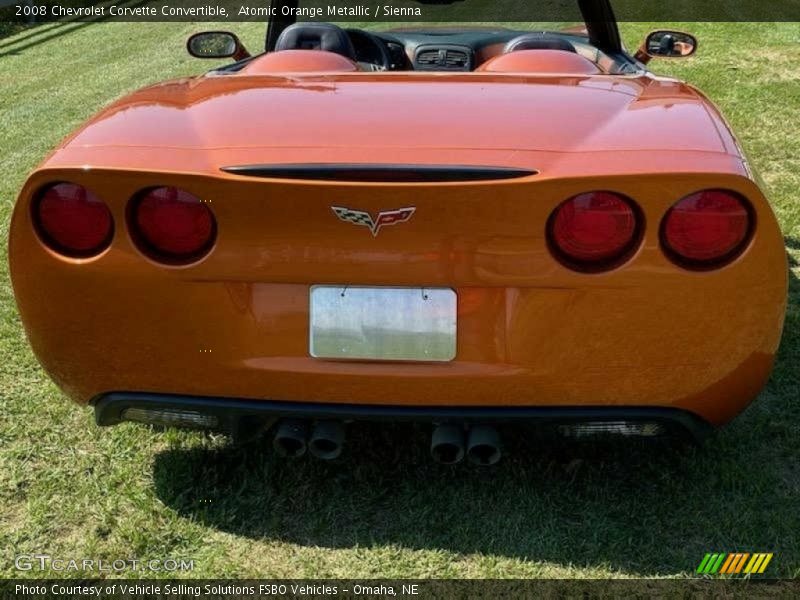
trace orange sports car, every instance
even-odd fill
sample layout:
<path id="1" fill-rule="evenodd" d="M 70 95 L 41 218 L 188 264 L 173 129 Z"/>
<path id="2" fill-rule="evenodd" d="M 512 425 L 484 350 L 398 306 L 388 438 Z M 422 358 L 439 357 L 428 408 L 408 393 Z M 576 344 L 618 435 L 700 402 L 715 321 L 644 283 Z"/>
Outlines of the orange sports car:
<path id="1" fill-rule="evenodd" d="M 650 437 L 687 433 L 697 438 L 741 413 L 765 385 L 780 340 L 787 296 L 787 258 L 777 221 L 729 127 L 709 99 L 682 81 L 653 75 L 645 66 L 651 56 L 689 57 L 698 44 L 691 34 L 653 31 L 635 54 L 625 52 L 607 1 L 581 3 L 586 26 L 546 33 L 486 27 L 411 28 L 374 32 L 285 18 L 269 23 L 264 52 L 250 54 L 231 32 L 205 32 L 190 37 L 188 51 L 199 57 L 233 57 L 235 62 L 201 75 L 146 87 L 107 107 L 61 144 L 30 177 L 19 195 L 10 229 L 10 263 L 16 300 L 32 347 L 48 374 L 76 403 L 92 405 L 100 426 L 128 421 L 225 431 L 242 438 L 272 430 L 275 449 L 286 455 L 339 456 L 347 423 L 362 420 L 414 420 L 432 423 L 432 455 L 440 462 L 494 463 L 500 456 L 499 423 L 533 423 L 567 436 L 617 435 Z"/>

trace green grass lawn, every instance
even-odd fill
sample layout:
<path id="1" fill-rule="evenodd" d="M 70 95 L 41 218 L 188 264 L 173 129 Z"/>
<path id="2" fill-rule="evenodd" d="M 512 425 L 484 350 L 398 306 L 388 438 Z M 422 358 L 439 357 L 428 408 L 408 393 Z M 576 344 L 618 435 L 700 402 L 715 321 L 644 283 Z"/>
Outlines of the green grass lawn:
<path id="1" fill-rule="evenodd" d="M 45 376 L 28 347 L 14 303 L 7 267 L 7 229 L 14 199 L 28 173 L 60 139 L 109 101 L 146 83 L 199 72 L 211 66 L 185 55 L 186 35 L 207 25 L 177 24 L 44 24 L 0 40 L 0 464 L 0 576 L 17 576 L 12 557 L 22 553 L 113 559 L 194 558 L 194 577 L 622 577 L 691 575 L 707 551 L 775 551 L 770 574 L 800 577 L 800 253 L 800 24 L 685 24 L 701 41 L 699 54 L 690 60 L 652 63 L 657 72 L 683 77 L 705 91 L 724 111 L 764 181 L 780 221 L 792 263 L 791 295 L 785 333 L 774 375 L 763 394 L 749 410 L 700 449 L 678 452 L 635 446 L 611 447 L 598 454 L 577 448 L 556 451 L 513 437 L 510 456 L 493 469 L 439 467 L 427 458 L 427 432 L 421 428 L 359 428 L 349 442 L 347 459 L 333 465 L 312 460 L 284 462 L 259 449 L 229 449 L 224 439 L 173 431 L 162 433 L 130 424 L 98 430 L 89 411 L 73 406 Z M 233 26 L 251 49 L 264 39 L 262 26 L 243 24 Z M 624 25 L 626 44 L 635 48 L 649 24 Z"/>

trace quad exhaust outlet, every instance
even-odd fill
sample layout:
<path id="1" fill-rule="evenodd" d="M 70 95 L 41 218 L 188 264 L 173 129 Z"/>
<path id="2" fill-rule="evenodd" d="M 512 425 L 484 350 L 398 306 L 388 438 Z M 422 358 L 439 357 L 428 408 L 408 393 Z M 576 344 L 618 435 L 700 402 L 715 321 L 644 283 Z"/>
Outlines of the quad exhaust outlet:
<path id="1" fill-rule="evenodd" d="M 494 427 L 486 425 L 476 425 L 466 429 L 464 425 L 447 423 L 437 425 L 433 431 L 431 438 L 430 452 L 433 459 L 442 465 L 454 465 L 467 458 L 471 463 L 482 466 L 492 466 L 500 460 L 502 454 L 499 434 Z M 332 420 L 323 420 L 315 422 L 312 427 L 307 420 L 296 419 L 284 419 L 278 424 L 273 441 L 273 448 L 280 456 L 292 458 L 303 456 L 307 452 L 317 458 L 324 460 L 334 460 L 342 454 L 345 438 L 345 428 L 343 422 Z"/>

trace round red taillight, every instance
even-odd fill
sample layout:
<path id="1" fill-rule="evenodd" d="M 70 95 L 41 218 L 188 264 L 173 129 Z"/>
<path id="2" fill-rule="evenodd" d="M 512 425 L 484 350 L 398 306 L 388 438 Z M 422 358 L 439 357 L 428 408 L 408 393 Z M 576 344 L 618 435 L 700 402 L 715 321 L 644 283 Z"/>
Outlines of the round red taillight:
<path id="1" fill-rule="evenodd" d="M 67 256 L 80 258 L 93 256 L 100 253 L 109 246 L 113 236 L 113 219 L 109 210 L 105 203 L 85 187 L 71 183 L 56 183 L 45 188 L 41 191 L 33 205 L 33 220 L 42 240 L 52 249 Z"/>
<path id="2" fill-rule="evenodd" d="M 570 266 L 583 270 L 600 270 L 615 266 L 633 250 L 638 240 L 641 227 L 639 213 L 632 201 L 616 193 L 603 191 L 585 193 L 575 196 L 562 203 L 550 217 L 548 229 L 549 241 L 556 255 Z"/>
<path id="3" fill-rule="evenodd" d="M 192 194 L 175 187 L 160 187 L 144 191 L 133 199 L 129 216 L 130 229 L 141 250 L 153 258 L 163 262 L 190 262 L 198 259 L 207 253 L 213 245 L 216 233 L 216 224 L 213 214 L 206 204 Z"/>
<path id="4" fill-rule="evenodd" d="M 748 241 L 753 224 L 752 212 L 746 200 L 737 193 L 723 190 L 704 190 L 685 197 L 670 208 L 663 221 L 661 233 L 662 243 L 668 255 L 677 262 L 690 267 L 707 268 L 718 266 L 734 258 L 741 252 Z"/>

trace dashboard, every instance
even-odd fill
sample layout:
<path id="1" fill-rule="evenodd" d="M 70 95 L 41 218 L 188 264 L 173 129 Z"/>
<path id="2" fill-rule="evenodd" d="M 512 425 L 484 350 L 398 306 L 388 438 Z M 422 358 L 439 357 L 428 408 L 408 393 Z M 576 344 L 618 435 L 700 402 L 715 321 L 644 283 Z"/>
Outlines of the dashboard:
<path id="1" fill-rule="evenodd" d="M 472 71 L 483 62 L 501 53 L 506 44 L 513 39 L 531 31 L 520 31 L 501 28 L 487 28 L 455 29 L 441 28 L 437 29 L 399 29 L 381 32 L 372 32 L 356 29 L 345 30 L 353 43 L 358 62 L 377 66 L 379 70 L 401 71 L 405 70 L 426 71 Z M 590 46 L 586 37 L 575 34 L 559 34 L 567 39 L 580 50 L 581 45 L 588 48 L 591 55 L 598 51 Z"/>

